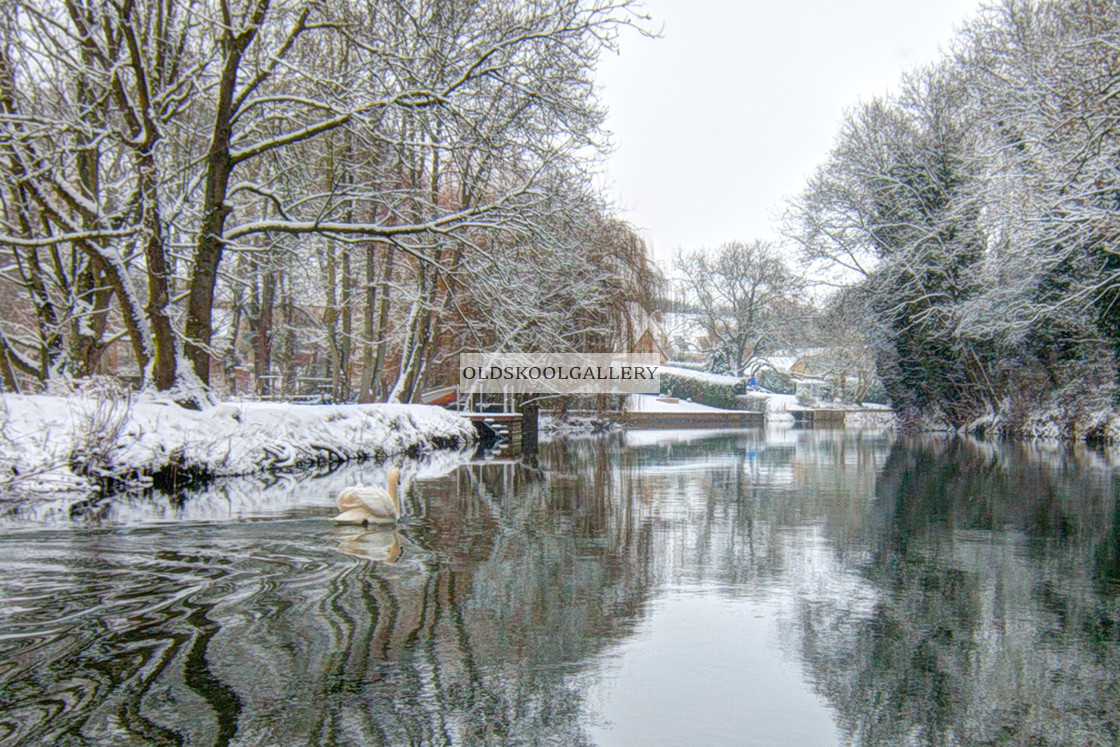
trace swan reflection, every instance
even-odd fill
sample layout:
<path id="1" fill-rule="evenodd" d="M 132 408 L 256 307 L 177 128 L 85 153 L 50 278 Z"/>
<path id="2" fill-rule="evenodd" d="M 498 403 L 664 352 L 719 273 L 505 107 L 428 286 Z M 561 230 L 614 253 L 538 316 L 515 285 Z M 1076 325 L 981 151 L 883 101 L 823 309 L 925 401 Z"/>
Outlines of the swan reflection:
<path id="1" fill-rule="evenodd" d="M 332 531 L 332 537 L 339 543 L 338 548 L 342 553 L 368 560 L 392 564 L 398 560 L 402 552 L 402 546 L 397 528 L 386 527 L 371 529 L 359 526 L 339 527 Z"/>

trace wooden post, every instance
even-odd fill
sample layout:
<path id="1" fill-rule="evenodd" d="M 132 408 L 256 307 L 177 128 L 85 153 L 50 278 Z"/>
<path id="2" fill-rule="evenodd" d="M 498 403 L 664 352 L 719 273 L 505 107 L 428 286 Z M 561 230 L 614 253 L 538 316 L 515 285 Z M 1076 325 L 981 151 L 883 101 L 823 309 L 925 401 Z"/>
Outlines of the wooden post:
<path id="1" fill-rule="evenodd" d="M 521 428 L 521 454 L 536 454 L 538 450 L 538 427 L 539 405 L 535 402 L 521 405 L 520 411 L 522 415 Z"/>

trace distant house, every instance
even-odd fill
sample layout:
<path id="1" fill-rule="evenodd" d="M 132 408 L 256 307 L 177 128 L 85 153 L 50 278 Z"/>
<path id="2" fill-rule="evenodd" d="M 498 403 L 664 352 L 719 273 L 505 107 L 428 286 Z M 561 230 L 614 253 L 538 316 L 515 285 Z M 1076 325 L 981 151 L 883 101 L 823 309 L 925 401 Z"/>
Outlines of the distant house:
<path id="1" fill-rule="evenodd" d="M 802 349 L 788 355 L 766 357 L 756 362 L 755 373 L 768 369 L 789 378 L 789 392 L 808 396 L 818 399 L 831 399 L 847 401 L 862 402 L 878 383 L 872 358 L 853 354 L 839 347 L 818 347 Z"/>
<path id="2" fill-rule="evenodd" d="M 622 352 L 627 352 L 658 355 L 661 363 L 665 361 L 668 357 L 663 346 L 664 332 L 661 325 L 660 312 L 647 313 L 640 305 L 631 303 L 628 315 L 628 328 L 629 338 L 626 342 L 626 349 Z"/>
<path id="3" fill-rule="evenodd" d="M 712 344 L 707 332 L 694 313 L 686 312 L 663 312 L 660 316 L 661 340 L 667 359 L 703 364 L 707 361 Z"/>
<path id="4" fill-rule="evenodd" d="M 819 365 L 819 356 L 824 349 L 809 349 L 790 355 L 782 355 L 768 356 L 757 360 L 752 368 L 752 374 L 757 376 L 759 372 L 769 369 L 789 378 L 793 394 L 819 399 L 829 397 L 836 391 L 835 382 L 831 381 L 830 370 Z"/>
<path id="5" fill-rule="evenodd" d="M 834 387 L 832 383 L 824 378 L 828 374 L 820 368 L 814 369 L 811 361 L 804 358 L 798 358 L 789 371 L 794 388 L 794 394 L 819 399 L 830 397 L 834 391 Z"/>

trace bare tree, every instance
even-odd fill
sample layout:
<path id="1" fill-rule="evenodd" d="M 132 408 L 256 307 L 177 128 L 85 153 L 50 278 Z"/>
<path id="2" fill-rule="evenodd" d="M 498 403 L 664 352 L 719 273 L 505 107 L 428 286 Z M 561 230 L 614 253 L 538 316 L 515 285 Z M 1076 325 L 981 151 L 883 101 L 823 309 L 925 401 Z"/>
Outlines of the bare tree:
<path id="1" fill-rule="evenodd" d="M 800 245 L 804 261 L 826 279 L 857 283 L 867 298 L 877 332 L 878 371 L 896 407 L 905 413 L 939 416 L 959 426 L 1018 409 L 1102 401 L 1116 376 L 1115 351 L 1120 351 L 1120 260 L 1115 250 L 1118 202 L 1114 154 L 1118 148 L 1115 62 L 1118 9 L 1116 2 L 1030 2 L 1003 0 L 966 25 L 952 58 L 904 77 L 898 94 L 855 107 L 846 118 L 832 154 L 788 210 L 785 232 Z"/>
<path id="2" fill-rule="evenodd" d="M 716 250 L 699 250 L 678 254 L 674 262 L 678 283 L 685 301 L 706 333 L 709 362 L 713 370 L 741 375 L 751 362 L 760 356 L 784 348 L 788 339 L 785 333 L 789 325 L 797 321 L 790 316 L 795 295 L 803 286 L 772 244 L 757 240 L 749 243 L 737 241 L 723 244 Z"/>
<path id="3" fill-rule="evenodd" d="M 69 0 L 61 8 L 45 0 L 17 0 L 6 11 L 0 73 L 0 161 L 8 174 L 0 241 L 12 259 L 0 272 L 27 292 L 35 312 L 0 325 L 0 373 L 9 387 L 21 373 L 41 378 L 91 370 L 110 335 L 127 334 L 144 382 L 198 407 L 210 380 L 211 360 L 239 341 L 236 328 L 215 341 L 215 304 L 254 324 L 258 375 L 270 371 L 273 304 L 284 287 L 306 295 L 280 304 L 295 313 L 319 308 L 336 396 L 346 396 L 356 335 L 352 307 L 361 299 L 362 395 L 368 399 L 394 347 L 400 356 L 393 398 L 408 400 L 435 353 L 432 341 L 468 262 L 486 253 L 487 241 L 532 240 L 549 221 L 552 174 L 583 172 L 578 163 L 602 144 L 601 119 L 592 77 L 599 52 L 613 45 L 619 28 L 640 21 L 629 0 L 549 0 L 534 4 L 358 0 L 328 4 L 305 0 L 144 0 L 106 4 Z M 394 332 L 390 299 L 410 299 L 411 309 Z M 109 303 L 116 297 L 122 330 L 110 330 Z M 279 256 L 291 256 L 290 269 L 277 274 Z M 231 253 L 253 258 L 229 264 Z"/>

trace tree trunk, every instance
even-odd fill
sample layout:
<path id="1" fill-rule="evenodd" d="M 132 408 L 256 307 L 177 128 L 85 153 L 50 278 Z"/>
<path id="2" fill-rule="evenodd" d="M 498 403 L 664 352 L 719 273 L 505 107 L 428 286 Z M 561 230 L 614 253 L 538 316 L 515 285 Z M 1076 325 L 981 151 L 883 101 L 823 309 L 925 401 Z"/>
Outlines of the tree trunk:
<path id="1" fill-rule="evenodd" d="M 340 386 L 340 350 L 338 338 L 337 270 L 337 266 L 334 242 L 328 242 L 325 254 L 325 264 L 327 303 L 324 313 L 324 318 L 323 322 L 328 344 L 328 377 L 330 381 L 331 394 L 332 398 L 336 397 Z"/>
<path id="2" fill-rule="evenodd" d="M 366 247 L 365 298 L 363 313 L 362 373 L 358 398 L 358 403 L 368 403 L 373 401 L 373 360 L 374 326 L 374 308 L 376 301 L 375 270 L 375 244 L 371 241 Z"/>
<path id="3" fill-rule="evenodd" d="M 10 347 L 8 342 L 2 331 L 0 331 L 0 371 L 6 391 L 16 393 L 20 392 L 16 375 L 12 364 Z"/>
<path id="4" fill-rule="evenodd" d="M 45 381 L 56 372 L 56 364 L 64 352 L 63 343 L 56 310 L 47 291 L 39 261 L 38 249 L 30 248 L 18 267 L 31 297 L 38 325 L 39 345 L 39 378 Z M 17 249 L 17 262 L 19 257 Z"/>
<path id="5" fill-rule="evenodd" d="M 387 339 L 390 305 L 390 297 L 389 290 L 393 275 L 393 267 L 395 256 L 395 248 L 390 245 L 386 251 L 386 258 L 379 291 L 380 296 L 376 331 L 375 337 L 377 341 L 376 354 L 372 374 L 373 385 L 378 388 L 377 397 L 384 395 L 380 384 L 385 360 L 387 353 Z"/>
<path id="6" fill-rule="evenodd" d="M 104 347 L 101 342 L 108 320 L 108 315 L 113 293 L 108 277 L 106 263 L 97 255 L 80 255 L 76 249 L 72 249 L 70 258 L 75 277 L 71 292 L 71 364 L 79 376 L 89 376 L 96 371 Z M 82 107 L 82 121 L 88 128 L 75 135 L 77 151 L 75 159 L 80 187 L 91 205 L 100 205 L 100 181 L 99 138 L 94 135 L 104 126 L 103 112 L 97 101 L 96 90 L 83 73 L 76 80 L 76 97 Z M 92 37 L 82 43 L 83 68 L 90 71 L 94 68 L 94 51 Z M 87 231 L 97 227 L 97 217 L 82 209 L 82 224 Z M 65 276 L 56 252 L 56 273 L 61 277 Z M 89 29 L 91 9 L 86 9 L 88 23 L 83 27 Z"/>
<path id="7" fill-rule="evenodd" d="M 152 341 L 151 380 L 159 391 L 165 391 L 175 386 L 177 375 L 177 359 L 174 334 L 169 314 L 168 272 L 164 250 L 162 230 L 158 209 L 158 199 L 154 156 L 149 152 L 140 156 L 138 166 L 143 215 L 142 222 L 145 233 L 144 245 L 148 282 L 148 302 L 145 310 L 152 328 Z"/>
<path id="8" fill-rule="evenodd" d="M 226 385 L 229 389 L 230 394 L 236 394 L 237 383 L 236 378 L 237 354 L 237 347 L 241 322 L 244 313 L 243 302 L 243 288 L 239 287 L 235 293 L 231 306 L 231 316 L 229 340 L 223 355 L 223 373 Z"/>
<path id="9" fill-rule="evenodd" d="M 254 373 L 257 395 L 262 396 L 272 395 L 271 383 L 272 349 L 276 279 L 274 270 L 269 263 L 268 268 L 260 272 L 259 289 L 254 348 Z"/>
<path id="10" fill-rule="evenodd" d="M 397 380 L 388 396 L 387 401 L 394 403 L 407 403 L 411 401 L 421 365 L 423 343 L 421 332 L 427 299 L 429 282 L 429 269 L 427 263 L 419 263 L 417 270 L 417 294 L 412 304 L 401 346 L 400 363 Z"/>
<path id="11" fill-rule="evenodd" d="M 257 0 L 256 23 L 248 23 L 244 31 L 236 37 L 227 27 L 222 43 L 224 62 L 218 85 L 217 102 L 210 146 L 206 161 L 207 169 L 206 186 L 192 275 L 190 279 L 185 327 L 186 353 L 200 382 L 209 385 L 210 344 L 212 333 L 212 312 L 217 272 L 223 253 L 224 223 L 231 211 L 227 198 L 229 180 L 235 164 L 231 155 L 233 105 L 241 59 L 244 51 L 253 40 L 268 6 L 268 0 Z"/>
<path id="12" fill-rule="evenodd" d="M 341 316 L 340 365 L 341 385 L 335 396 L 335 401 L 345 401 L 349 399 L 351 393 L 350 370 L 352 351 L 353 317 L 352 311 L 353 295 L 353 280 L 348 246 L 343 245 L 341 259 L 342 282 L 341 305 Z"/>
<path id="13" fill-rule="evenodd" d="M 84 256 L 75 251 L 72 255 L 71 264 L 76 265 L 82 260 L 81 269 L 76 278 L 72 292 L 74 313 L 71 322 L 72 349 L 71 364 L 77 376 L 89 376 L 96 372 L 105 347 L 102 341 L 107 324 L 110 307 L 114 293 L 104 261 L 98 255 Z"/>

